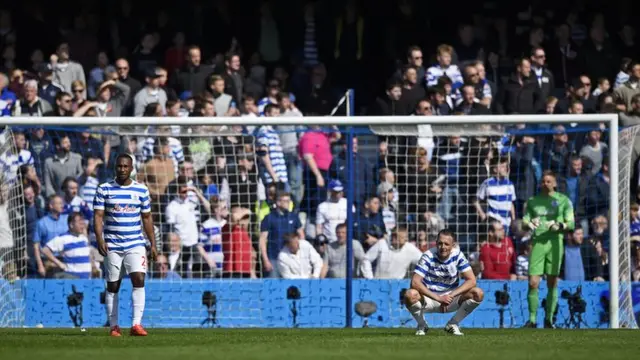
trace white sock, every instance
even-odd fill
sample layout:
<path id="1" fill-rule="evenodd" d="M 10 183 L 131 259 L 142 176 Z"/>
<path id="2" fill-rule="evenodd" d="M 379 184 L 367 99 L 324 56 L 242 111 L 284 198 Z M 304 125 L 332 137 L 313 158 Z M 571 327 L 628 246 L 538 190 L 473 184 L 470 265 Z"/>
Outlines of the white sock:
<path id="1" fill-rule="evenodd" d="M 481 304 L 471 299 L 466 299 L 461 305 L 453 317 L 449 320 L 448 324 L 457 325 L 465 318 L 476 308 Z"/>
<path id="2" fill-rule="evenodd" d="M 139 325 L 141 324 L 143 314 L 145 305 L 145 291 L 144 287 L 140 288 L 133 287 L 132 292 L 133 317 L 132 326 Z"/>
<path id="3" fill-rule="evenodd" d="M 118 293 L 112 293 L 107 291 L 105 296 L 105 300 L 110 327 L 113 327 L 118 325 L 119 302 L 119 298 Z"/>
<path id="4" fill-rule="evenodd" d="M 419 328 L 426 328 L 427 324 L 424 318 L 424 314 L 422 308 L 422 304 L 421 302 L 417 302 L 408 307 L 409 311 L 416 321 L 418 325 Z"/>

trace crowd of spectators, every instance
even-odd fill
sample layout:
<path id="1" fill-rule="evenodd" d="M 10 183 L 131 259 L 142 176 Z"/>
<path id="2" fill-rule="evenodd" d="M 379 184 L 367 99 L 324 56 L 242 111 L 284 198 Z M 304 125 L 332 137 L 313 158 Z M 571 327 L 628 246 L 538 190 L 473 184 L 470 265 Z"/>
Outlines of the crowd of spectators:
<path id="1" fill-rule="evenodd" d="M 41 116 L 60 117 L 61 128 L 12 128 L 16 149 L 1 155 L 5 185 L 21 175 L 26 223 L 27 254 L 15 253 L 13 259 L 28 259 L 28 273 L 18 276 L 73 277 L 54 253 L 64 258 L 64 247 L 50 241 L 71 230 L 91 233 L 92 204 L 97 184 L 111 177 L 115 155 L 125 152 L 136 158 L 136 179 L 149 187 L 162 252 L 153 275 L 162 278 L 197 277 L 260 277 L 313 278 L 345 276 L 348 211 L 353 213 L 354 274 L 367 278 L 404 278 L 440 228 L 453 228 L 480 275 L 488 279 L 521 279 L 527 274 L 528 235 L 520 225 L 524 202 L 536 193 L 544 169 L 556 172 L 559 189 L 570 197 L 580 226 L 568 236 L 563 275 L 568 280 L 607 280 L 608 217 L 609 195 L 607 127 L 584 128 L 579 124 L 498 127 L 489 124 L 467 135 L 437 135 L 426 125 L 403 137 L 360 134 L 350 141 L 342 128 L 287 126 L 179 126 L 181 117 L 295 117 L 329 115 L 347 87 L 356 90 L 356 114 L 387 116 L 620 113 L 623 125 L 640 125 L 640 53 L 630 11 L 613 14 L 589 10 L 578 1 L 565 9 L 541 0 L 532 5 L 491 1 L 459 18 L 420 15 L 450 13 L 449 5 L 404 0 L 373 7 L 359 1 L 261 1 L 246 12 L 244 1 L 195 2 L 190 10 L 167 8 L 149 12 L 145 3 L 124 0 L 101 16 L 103 4 L 91 3 L 52 21 L 47 15 L 47 5 L 35 2 L 0 10 L 0 115 L 9 117 Z M 177 126 L 141 128 L 124 124 L 118 127 L 78 129 L 64 126 L 64 117 L 175 116 Z M 633 204 L 631 231 L 634 246 L 640 238 L 638 206 Z M 99 277 L 101 258 L 93 251 L 91 276 Z M 640 278 L 639 248 L 633 246 L 634 277 Z M 634 169 L 640 154 L 640 145 L 632 148 Z M 80 213 L 89 227 L 77 225 L 75 213 Z M 0 204 L 11 204 L 4 191 Z M 624 0 L 619 8 L 638 6 Z"/>

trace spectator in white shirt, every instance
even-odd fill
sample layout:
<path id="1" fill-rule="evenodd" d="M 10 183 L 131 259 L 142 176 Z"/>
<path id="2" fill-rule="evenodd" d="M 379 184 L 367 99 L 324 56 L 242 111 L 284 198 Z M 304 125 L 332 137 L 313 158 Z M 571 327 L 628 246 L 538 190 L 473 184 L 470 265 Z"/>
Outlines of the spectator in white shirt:
<path id="1" fill-rule="evenodd" d="M 194 204 L 188 200 L 188 195 L 189 191 L 193 191 L 192 187 L 188 186 L 184 177 L 180 177 L 177 186 L 179 190 L 178 195 L 170 202 L 165 211 L 165 219 L 167 224 L 172 228 L 171 231 L 176 233 L 181 240 L 182 244 L 181 255 L 183 277 L 186 272 L 191 264 L 193 272 L 197 275 L 203 274 L 201 260 L 197 246 L 199 239 L 199 233 L 197 220 L 194 209 Z"/>
<path id="2" fill-rule="evenodd" d="M 296 232 L 285 235 L 285 245 L 278 255 L 278 268 L 280 275 L 283 279 L 319 279 L 323 273 L 327 273 L 323 269 L 323 260 L 313 246 L 305 240 L 300 240 L 299 236 Z"/>
<path id="3" fill-rule="evenodd" d="M 316 236 L 321 234 L 327 237 L 329 243 L 333 242 L 337 240 L 336 233 L 336 227 L 340 224 L 344 223 L 347 219 L 347 200 L 343 195 L 344 189 L 342 183 L 338 180 L 332 180 L 328 186 L 330 193 L 329 199 L 321 203 L 318 207 L 316 215 Z"/>
<path id="4" fill-rule="evenodd" d="M 374 278 L 374 274 L 372 270 L 372 263 L 376 262 L 375 279 L 401 279 L 406 278 L 408 273 L 411 269 L 419 260 L 423 253 L 414 245 L 408 241 L 408 233 L 407 229 L 398 227 L 392 234 L 390 245 L 386 240 L 380 240 L 367 251 L 365 258 L 362 262 L 361 269 L 364 278 L 370 279 Z"/>

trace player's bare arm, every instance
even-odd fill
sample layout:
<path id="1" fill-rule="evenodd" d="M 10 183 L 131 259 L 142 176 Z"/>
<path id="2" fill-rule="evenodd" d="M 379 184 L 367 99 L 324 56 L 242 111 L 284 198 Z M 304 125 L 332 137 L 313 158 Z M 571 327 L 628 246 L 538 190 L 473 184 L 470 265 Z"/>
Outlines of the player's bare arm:
<path id="1" fill-rule="evenodd" d="M 471 290 L 476 287 L 477 283 L 475 275 L 470 267 L 468 270 L 461 273 L 461 275 L 464 281 L 460 286 L 455 289 L 449 294 L 452 298 L 460 295 L 465 294 Z"/>
<path id="2" fill-rule="evenodd" d="M 154 229 L 153 220 L 151 212 L 141 214 L 144 230 L 145 233 L 150 243 L 151 248 L 150 253 L 151 251 L 151 257 L 152 261 L 156 261 L 157 255 L 156 242 Z"/>
<path id="3" fill-rule="evenodd" d="M 104 215 L 104 210 L 94 210 L 94 232 L 96 239 L 97 244 L 99 253 L 103 256 L 107 256 L 108 249 L 103 237 Z"/>

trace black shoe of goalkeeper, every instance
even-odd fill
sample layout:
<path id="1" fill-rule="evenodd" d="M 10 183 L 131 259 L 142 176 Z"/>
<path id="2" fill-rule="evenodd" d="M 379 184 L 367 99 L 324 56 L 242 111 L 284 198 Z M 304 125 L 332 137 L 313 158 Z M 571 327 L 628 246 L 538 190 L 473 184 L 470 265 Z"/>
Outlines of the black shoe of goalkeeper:
<path id="1" fill-rule="evenodd" d="M 544 324 L 544 328 L 547 329 L 556 329 L 555 323 L 554 325 L 551 321 L 548 320 L 545 320 Z"/>
<path id="2" fill-rule="evenodd" d="M 521 328 L 535 328 L 533 329 L 537 328 L 537 324 L 530 321 L 527 321 L 523 327 Z"/>

